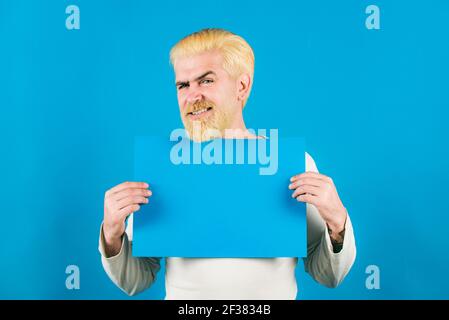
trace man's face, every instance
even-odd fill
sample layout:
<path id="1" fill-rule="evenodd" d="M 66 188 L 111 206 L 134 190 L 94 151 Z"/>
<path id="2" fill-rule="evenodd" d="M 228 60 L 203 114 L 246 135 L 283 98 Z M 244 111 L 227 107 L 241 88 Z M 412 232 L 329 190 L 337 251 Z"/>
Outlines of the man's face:
<path id="1" fill-rule="evenodd" d="M 230 128 L 234 120 L 242 113 L 241 101 L 237 100 L 238 94 L 237 80 L 230 76 L 222 67 L 222 55 L 218 52 L 207 52 L 200 54 L 188 57 L 179 58 L 175 63 L 174 67 L 176 78 L 177 96 L 182 120 L 186 130 L 190 137 L 196 141 L 203 141 L 216 136 L 217 129 L 222 137 L 224 130 Z"/>

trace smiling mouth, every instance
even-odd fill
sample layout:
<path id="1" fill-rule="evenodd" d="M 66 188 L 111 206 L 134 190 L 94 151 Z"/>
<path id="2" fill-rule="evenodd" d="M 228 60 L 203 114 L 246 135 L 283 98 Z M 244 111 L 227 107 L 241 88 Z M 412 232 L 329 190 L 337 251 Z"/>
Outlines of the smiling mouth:
<path id="1" fill-rule="evenodd" d="M 212 109 L 212 107 L 205 107 L 207 108 L 203 108 L 199 110 L 190 112 L 187 113 L 187 116 L 191 116 L 196 117 L 200 116 L 206 113 Z"/>

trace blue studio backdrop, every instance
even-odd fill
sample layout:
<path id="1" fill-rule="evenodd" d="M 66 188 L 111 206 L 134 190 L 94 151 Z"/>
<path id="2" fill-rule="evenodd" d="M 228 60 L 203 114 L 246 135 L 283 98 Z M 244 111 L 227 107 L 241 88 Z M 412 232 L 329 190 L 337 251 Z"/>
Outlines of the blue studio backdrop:
<path id="1" fill-rule="evenodd" d="M 357 259 L 350 273 L 337 289 L 328 289 L 316 283 L 305 273 L 301 261 L 297 269 L 298 299 L 449 299 L 449 293 L 449 237 L 447 231 L 449 223 L 449 150 L 448 146 L 449 126 L 449 2 L 444 0 L 422 1 L 239 1 L 235 0 L 199 2 L 171 1 L 48 1 L 0 0 L 0 110 L 1 184 L 0 299 L 160 299 L 164 297 L 164 267 L 159 272 L 157 282 L 146 292 L 129 298 L 112 284 L 102 269 L 98 247 L 99 230 L 103 215 L 104 191 L 119 183 L 133 178 L 133 142 L 135 136 L 161 135 L 180 125 L 173 72 L 168 61 L 169 49 L 181 38 L 204 27 L 222 27 L 243 36 L 254 49 L 256 58 L 254 88 L 243 114 L 249 128 L 279 128 L 282 135 L 305 137 L 308 150 L 321 172 L 332 177 L 354 225 L 357 247 Z M 80 289 L 68 290 L 66 268 L 71 265 L 78 266 L 80 273 Z M 66 8 L 71 5 L 79 7 L 80 28 L 68 29 Z M 370 29 L 370 14 L 369 5 L 378 7 L 378 26 Z M 377 287 L 369 286 L 372 267 L 379 271 Z"/>

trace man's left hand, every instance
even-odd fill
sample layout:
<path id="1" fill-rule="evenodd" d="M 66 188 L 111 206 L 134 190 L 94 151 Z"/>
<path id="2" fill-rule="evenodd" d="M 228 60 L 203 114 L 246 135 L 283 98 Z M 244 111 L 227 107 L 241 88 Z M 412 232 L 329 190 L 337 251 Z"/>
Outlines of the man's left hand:
<path id="1" fill-rule="evenodd" d="M 292 197 L 297 199 L 297 201 L 304 202 L 314 205 L 318 210 L 321 216 L 327 224 L 332 234 L 338 234 L 344 230 L 347 213 L 346 209 L 340 199 L 335 186 L 331 178 L 322 174 L 314 172 L 307 172 L 293 176 L 290 180 L 289 189 L 294 190 Z"/>

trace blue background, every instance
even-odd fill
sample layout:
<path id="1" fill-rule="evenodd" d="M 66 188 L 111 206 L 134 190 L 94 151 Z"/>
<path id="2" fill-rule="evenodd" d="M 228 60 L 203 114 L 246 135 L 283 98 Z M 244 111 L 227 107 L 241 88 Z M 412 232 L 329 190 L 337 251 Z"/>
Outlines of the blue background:
<path id="1" fill-rule="evenodd" d="M 357 261 L 343 283 L 337 290 L 324 288 L 305 275 L 301 263 L 297 273 L 300 299 L 368 299 L 449 298 L 448 202 L 449 158 L 448 152 L 449 68 L 449 1 L 244 1 L 232 0 L 224 2 L 142 1 L 14 1 L 0 0 L 0 81 L 1 205 L 2 237 L 0 247 L 0 298 L 116 299 L 127 297 L 109 281 L 101 266 L 97 246 L 99 227 L 102 219 L 104 192 L 112 186 L 133 177 L 133 138 L 137 135 L 156 135 L 169 128 L 180 126 L 173 74 L 168 61 L 169 48 L 181 37 L 205 27 L 223 27 L 242 35 L 253 47 L 256 57 L 255 83 L 245 113 L 247 125 L 253 128 L 279 128 L 287 134 L 305 137 L 309 152 L 316 161 L 319 170 L 333 178 L 354 225 L 358 248 Z M 79 265 L 81 272 L 81 289 L 70 291 L 65 288 L 65 267 L 70 264 Z M 65 7 L 70 4 L 79 5 L 81 12 L 81 29 L 68 31 L 65 26 Z M 381 12 L 381 30 L 367 30 L 365 8 L 371 4 L 379 5 Z M 365 268 L 372 264 L 380 266 L 380 290 L 367 290 Z M 157 283 L 135 299 L 158 299 L 164 297 L 163 268 Z"/>

